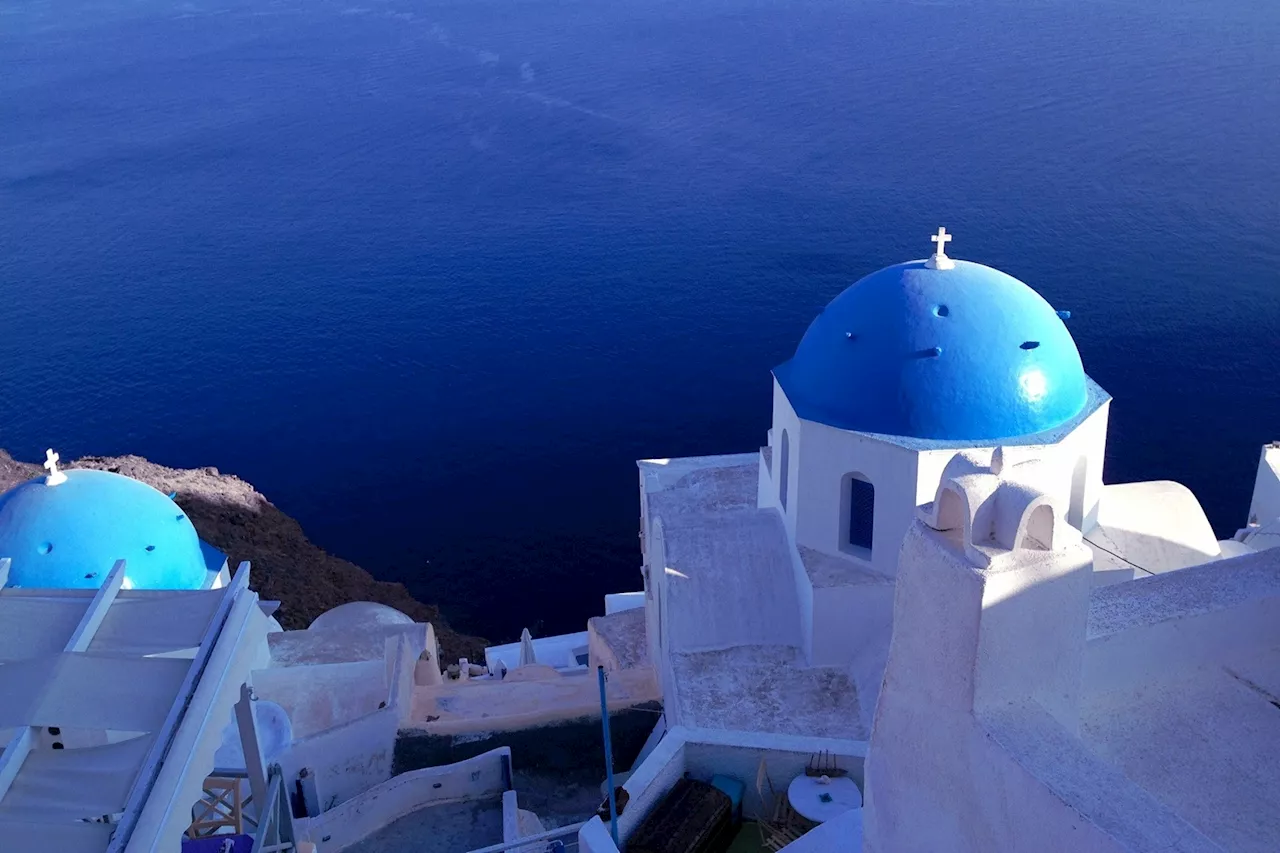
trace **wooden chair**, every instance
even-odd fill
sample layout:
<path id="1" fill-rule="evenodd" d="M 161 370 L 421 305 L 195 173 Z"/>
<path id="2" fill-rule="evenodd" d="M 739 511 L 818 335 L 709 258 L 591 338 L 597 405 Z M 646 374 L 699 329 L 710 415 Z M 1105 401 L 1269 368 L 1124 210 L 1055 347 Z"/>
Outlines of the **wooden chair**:
<path id="1" fill-rule="evenodd" d="M 807 829 L 799 824 L 799 820 L 785 795 L 778 795 L 768 774 L 766 762 L 762 756 L 758 769 L 756 781 L 756 788 L 761 804 L 761 809 L 756 821 L 762 846 L 771 851 L 778 851 L 802 836 Z"/>
<path id="2" fill-rule="evenodd" d="M 203 785 L 204 797 L 193 806 L 193 820 L 186 833 L 189 838 L 205 837 L 216 834 L 223 829 L 228 829 L 237 834 L 243 833 L 245 820 L 243 813 L 244 799 L 242 795 L 241 780 L 237 778 L 225 778 L 212 776 L 206 778 Z"/>

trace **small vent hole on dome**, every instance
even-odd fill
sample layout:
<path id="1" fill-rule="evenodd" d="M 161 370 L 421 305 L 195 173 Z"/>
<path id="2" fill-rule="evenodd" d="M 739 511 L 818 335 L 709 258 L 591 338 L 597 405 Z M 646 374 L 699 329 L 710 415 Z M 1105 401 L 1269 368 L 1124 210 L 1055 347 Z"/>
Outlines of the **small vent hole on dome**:
<path id="1" fill-rule="evenodd" d="M 53 549 L 53 545 L 48 542 L 44 542 L 39 545 L 37 549 L 41 555 L 46 555 L 50 553 Z"/>
<path id="2" fill-rule="evenodd" d="M 148 552 L 152 552 L 155 550 L 156 546 L 152 545 L 149 545 L 144 548 Z"/>
<path id="3" fill-rule="evenodd" d="M 949 309 L 947 305 L 943 304 L 933 306 L 933 314 L 938 317 L 947 317 L 949 314 Z"/>
<path id="4" fill-rule="evenodd" d="M 1021 349 L 1026 350 L 1032 350 L 1037 348 L 1040 346 L 1040 342 L 1036 341 L 1024 341 L 1020 346 Z"/>
<path id="5" fill-rule="evenodd" d="M 180 521 L 184 520 L 185 516 L 184 514 L 179 514 L 175 516 L 175 520 Z"/>

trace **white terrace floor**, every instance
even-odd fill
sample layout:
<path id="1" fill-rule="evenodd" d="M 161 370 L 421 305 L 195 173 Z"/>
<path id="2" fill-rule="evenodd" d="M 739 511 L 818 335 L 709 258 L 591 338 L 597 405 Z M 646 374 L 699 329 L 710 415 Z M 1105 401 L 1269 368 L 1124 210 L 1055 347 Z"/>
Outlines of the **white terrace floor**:
<path id="1" fill-rule="evenodd" d="M 756 508 L 758 453 L 642 462 L 649 523 L 662 522 L 666 565 L 650 567 L 666 573 L 665 639 L 674 683 L 667 695 L 668 711 L 675 723 L 698 727 L 866 740 L 855 686 L 845 669 L 806 666 L 802 649 L 801 614 L 789 544 L 778 512 Z"/>

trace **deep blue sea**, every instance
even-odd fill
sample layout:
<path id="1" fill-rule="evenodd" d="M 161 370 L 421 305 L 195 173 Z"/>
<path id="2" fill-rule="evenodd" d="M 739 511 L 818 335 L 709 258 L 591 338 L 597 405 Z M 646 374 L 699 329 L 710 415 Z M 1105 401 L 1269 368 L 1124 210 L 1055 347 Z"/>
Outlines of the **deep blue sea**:
<path id="1" fill-rule="evenodd" d="M 787 0 L 0 0 L 0 445 L 20 456 L 138 453 L 173 466 L 216 466 L 253 482 L 324 546 L 442 606 L 458 627 L 509 640 L 527 623 L 537 631 L 580 630 L 606 592 L 639 587 L 637 458 L 755 450 L 770 420 L 770 367 L 786 359 L 816 311 L 851 281 L 883 265 L 927 255 L 939 224 L 956 234 L 950 253 L 1007 269 L 1066 310 L 1088 372 L 1113 395 L 1107 481 L 1174 478 L 1195 490 L 1221 536 L 1244 523 L 1260 444 L 1280 437 L 1280 7 L 1276 0 Z"/>

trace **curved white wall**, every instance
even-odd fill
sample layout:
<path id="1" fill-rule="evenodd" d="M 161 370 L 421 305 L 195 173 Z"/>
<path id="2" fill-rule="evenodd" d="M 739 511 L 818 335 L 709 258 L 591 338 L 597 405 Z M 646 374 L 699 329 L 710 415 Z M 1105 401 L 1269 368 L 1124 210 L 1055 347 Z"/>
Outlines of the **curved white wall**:
<path id="1" fill-rule="evenodd" d="M 396 776 L 366 791 L 317 817 L 294 822 L 302 837 L 316 844 L 320 853 L 338 853 L 405 815 L 433 805 L 499 795 L 510 789 L 510 747 L 501 747 L 464 761 L 449 765 L 425 768 Z"/>

